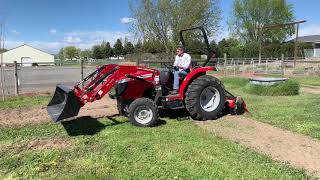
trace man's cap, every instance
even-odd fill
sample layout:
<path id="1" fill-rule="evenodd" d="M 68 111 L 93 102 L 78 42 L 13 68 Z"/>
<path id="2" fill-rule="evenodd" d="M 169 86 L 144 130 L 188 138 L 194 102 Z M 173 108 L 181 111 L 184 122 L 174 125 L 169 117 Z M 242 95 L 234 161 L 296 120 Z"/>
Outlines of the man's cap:
<path id="1" fill-rule="evenodd" d="M 183 49 L 181 50 L 185 51 L 185 47 L 182 45 L 180 45 L 176 48 L 179 49 Z"/>

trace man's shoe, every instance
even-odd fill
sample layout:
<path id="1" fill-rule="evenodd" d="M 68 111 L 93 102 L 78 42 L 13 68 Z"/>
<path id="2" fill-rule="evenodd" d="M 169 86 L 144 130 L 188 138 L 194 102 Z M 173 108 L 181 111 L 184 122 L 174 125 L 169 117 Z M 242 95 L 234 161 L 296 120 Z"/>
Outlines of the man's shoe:
<path id="1" fill-rule="evenodd" d="M 170 92 L 170 95 L 175 95 L 179 94 L 178 90 L 174 90 Z"/>

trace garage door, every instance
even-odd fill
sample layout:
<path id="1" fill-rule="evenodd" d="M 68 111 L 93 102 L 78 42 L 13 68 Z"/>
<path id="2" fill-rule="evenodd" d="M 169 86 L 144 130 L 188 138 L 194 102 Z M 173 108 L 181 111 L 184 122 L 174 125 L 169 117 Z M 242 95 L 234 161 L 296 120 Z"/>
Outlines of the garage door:
<path id="1" fill-rule="evenodd" d="M 32 66 L 33 61 L 32 60 L 30 57 L 23 57 L 22 59 L 21 57 L 21 62 L 23 67 L 28 67 Z"/>

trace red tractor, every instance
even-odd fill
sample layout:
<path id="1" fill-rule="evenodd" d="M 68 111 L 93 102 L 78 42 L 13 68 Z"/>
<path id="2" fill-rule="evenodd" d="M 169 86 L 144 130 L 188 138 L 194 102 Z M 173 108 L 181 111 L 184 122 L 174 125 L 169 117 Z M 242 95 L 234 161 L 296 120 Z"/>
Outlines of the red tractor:
<path id="1" fill-rule="evenodd" d="M 130 122 L 134 125 L 142 127 L 150 127 L 157 124 L 158 116 L 158 109 L 186 109 L 191 117 L 196 120 L 211 120 L 215 119 L 224 112 L 235 114 L 243 114 L 246 110 L 246 106 L 241 97 L 235 97 L 225 89 L 221 81 L 214 77 L 206 74 L 217 69 L 212 66 L 206 66 L 214 54 L 210 48 L 205 30 L 201 27 L 197 27 L 180 31 L 180 40 L 183 46 L 185 46 L 183 35 L 184 31 L 201 30 L 207 50 L 207 59 L 203 66 L 192 66 L 189 73 L 181 79 L 179 94 L 171 95 L 169 93 L 172 88 L 172 75 L 173 67 L 166 65 L 167 70 L 161 71 L 140 66 L 134 66 L 110 64 L 102 66 L 80 82 L 71 89 L 63 85 L 57 85 L 55 93 L 47 108 L 49 114 L 54 122 L 73 117 L 78 115 L 79 109 L 89 102 L 92 102 L 100 99 L 109 93 L 109 95 L 117 100 L 117 107 L 120 115 L 128 116 Z M 115 90 L 114 94 L 110 94 L 111 89 Z"/>

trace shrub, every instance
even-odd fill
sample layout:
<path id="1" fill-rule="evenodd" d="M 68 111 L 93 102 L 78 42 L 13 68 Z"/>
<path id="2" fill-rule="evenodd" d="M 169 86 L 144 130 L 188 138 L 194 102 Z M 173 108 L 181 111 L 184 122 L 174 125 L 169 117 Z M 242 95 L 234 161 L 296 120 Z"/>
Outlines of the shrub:
<path id="1" fill-rule="evenodd" d="M 288 81 L 282 83 L 278 83 L 270 86 L 256 85 L 251 84 L 249 83 L 245 86 L 244 91 L 251 94 L 254 94 L 262 96 L 289 96 L 298 95 L 299 93 L 300 86 L 298 82 L 292 80 L 288 80 Z"/>

